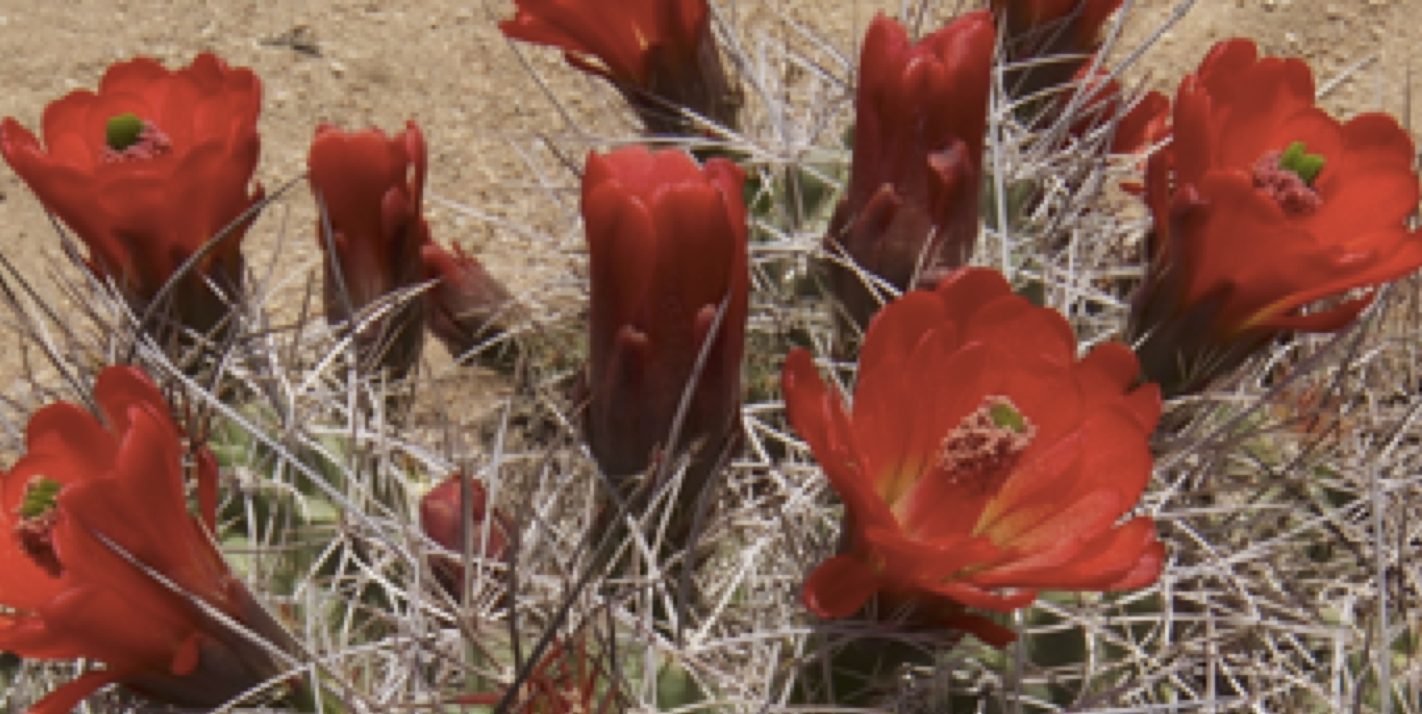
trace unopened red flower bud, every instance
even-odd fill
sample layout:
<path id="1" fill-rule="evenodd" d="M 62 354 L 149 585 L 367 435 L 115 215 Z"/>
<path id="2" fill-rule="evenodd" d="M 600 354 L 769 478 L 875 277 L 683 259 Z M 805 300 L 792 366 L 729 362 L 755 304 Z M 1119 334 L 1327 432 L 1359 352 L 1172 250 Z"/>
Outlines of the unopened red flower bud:
<path id="1" fill-rule="evenodd" d="M 491 514 L 487 501 L 487 492 L 480 481 L 455 472 L 427 493 L 420 501 L 420 523 L 424 534 L 448 552 L 433 555 L 430 564 L 437 579 L 447 592 L 456 595 L 463 592 L 464 582 L 463 554 L 468 543 L 475 559 L 501 561 L 508 554 L 509 538 L 505 522 L 497 513 Z"/>
<path id="2" fill-rule="evenodd" d="M 978 208 L 994 37 L 993 20 L 987 12 L 974 12 L 958 18 L 942 29 L 912 44 L 902 24 L 879 15 L 870 26 L 863 45 L 857 94 L 852 170 L 846 196 L 837 207 L 824 240 L 828 252 L 843 254 L 859 267 L 902 291 L 931 286 L 948 271 L 963 264 L 972 253 L 979 227 Z M 866 283 L 868 278 L 832 260 L 828 267 L 830 288 L 855 323 L 863 328 L 884 298 Z"/>
<path id="3" fill-rule="evenodd" d="M 467 359 L 483 347 L 504 335 L 513 319 L 516 305 L 506 288 L 490 274 L 478 260 L 456 245 L 451 252 L 432 242 L 423 247 L 421 253 L 428 279 L 439 281 L 427 295 L 428 325 L 432 333 L 441 340 L 456 359 Z"/>
<path id="4" fill-rule="evenodd" d="M 728 160 L 712 159 L 703 167 L 683 151 L 626 147 L 604 155 L 590 154 L 583 180 L 582 205 L 589 249 L 591 282 L 590 360 L 587 373 L 586 437 L 599 464 L 607 475 L 624 476 L 644 471 L 655 454 L 671 454 L 697 444 L 706 453 L 718 451 L 739 428 L 741 369 L 748 301 L 747 218 L 741 192 L 745 174 Z M 691 394 L 676 444 L 669 443 L 684 393 Z M 698 370 L 697 361 L 703 351 L 708 354 Z"/>
<path id="5" fill-rule="evenodd" d="M 308 178 L 324 212 L 317 222 L 317 241 L 326 254 L 324 280 L 325 313 L 331 324 L 350 325 L 372 318 L 369 311 L 381 308 L 383 300 L 394 300 L 396 291 L 417 286 L 426 278 L 421 249 L 432 240 L 421 210 L 427 158 L 423 134 L 412 120 L 403 133 L 391 137 L 378 130 L 344 132 L 323 124 L 317 130 L 308 155 Z M 403 298 L 404 302 L 358 328 L 355 342 L 364 369 L 381 369 L 394 379 L 406 375 L 418 359 L 422 348 L 425 313 L 423 299 Z"/>

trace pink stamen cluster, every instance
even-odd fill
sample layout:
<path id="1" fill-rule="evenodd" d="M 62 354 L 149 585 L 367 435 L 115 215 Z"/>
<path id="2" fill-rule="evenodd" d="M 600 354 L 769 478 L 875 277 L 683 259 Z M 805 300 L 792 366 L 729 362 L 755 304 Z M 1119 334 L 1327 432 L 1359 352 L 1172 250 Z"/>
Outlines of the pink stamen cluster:
<path id="1" fill-rule="evenodd" d="M 1252 168 L 1252 178 L 1255 188 L 1274 198 L 1288 216 L 1307 216 L 1318 210 L 1322 203 L 1321 197 L 1300 176 L 1290 169 L 1280 166 L 1281 152 L 1273 151 L 1266 153 L 1257 160 Z"/>
<path id="2" fill-rule="evenodd" d="M 106 163 L 115 163 L 150 160 L 172 152 L 172 144 L 170 138 L 151 122 L 145 120 L 137 141 L 122 150 L 116 150 L 108 146 L 103 149 L 102 160 Z"/>
<path id="3" fill-rule="evenodd" d="M 1003 475 L 1030 443 L 1035 433 L 1035 427 L 1022 415 L 1023 428 L 1019 430 L 998 424 L 992 416 L 994 409 L 1010 409 L 1014 413 L 1020 414 L 1011 400 L 1004 396 L 988 396 L 978 408 L 967 416 L 945 436 L 938 450 L 935 466 L 951 483 L 973 483 L 981 491 L 987 490 L 998 477 Z"/>

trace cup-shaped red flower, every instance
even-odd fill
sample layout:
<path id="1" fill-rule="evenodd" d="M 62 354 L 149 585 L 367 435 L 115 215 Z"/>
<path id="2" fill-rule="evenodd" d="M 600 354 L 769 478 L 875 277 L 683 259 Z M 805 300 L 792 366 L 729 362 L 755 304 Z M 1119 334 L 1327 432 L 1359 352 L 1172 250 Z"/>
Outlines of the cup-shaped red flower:
<path id="1" fill-rule="evenodd" d="M 914 44 L 901 24 L 881 15 L 869 27 L 861 53 L 851 174 L 847 193 L 833 215 L 824 243 L 832 254 L 843 253 L 861 268 L 901 290 L 931 286 L 947 271 L 963 264 L 972 252 L 979 226 L 978 206 L 994 38 L 993 20 L 986 11 L 967 14 Z M 830 287 L 856 325 L 863 327 L 882 302 L 866 277 L 832 260 L 828 266 Z"/>
<path id="2" fill-rule="evenodd" d="M 1004 76 L 1004 86 L 1013 97 L 1026 97 L 1058 87 L 1066 87 L 1097 50 L 1102 27 L 1110 16 L 1121 6 L 1123 0 L 991 0 L 990 7 L 1001 20 L 1004 50 L 1010 65 Z"/>
<path id="3" fill-rule="evenodd" d="M 420 251 L 431 242 L 430 231 L 421 211 L 427 162 L 426 146 L 420 128 L 411 120 L 403 133 L 389 137 L 379 130 L 345 132 L 326 125 L 318 127 L 308 155 L 308 179 L 323 209 L 316 236 L 326 254 L 324 280 L 325 309 L 328 322 L 356 326 L 355 340 L 362 366 L 396 378 L 405 376 L 418 359 L 422 348 L 425 308 L 423 297 L 397 296 L 396 292 L 421 285 L 427 272 Z"/>
<path id="4" fill-rule="evenodd" d="M 590 260 L 591 323 L 585 430 L 592 453 L 606 474 L 620 477 L 643 471 L 656 453 L 667 454 L 698 443 L 709 453 L 719 450 L 738 429 L 742 356 L 748 304 L 747 215 L 741 192 L 745 174 L 729 160 L 711 159 L 703 167 L 681 150 L 652 151 L 636 146 L 589 156 L 582 186 L 582 203 Z M 684 392 L 691 394 L 676 444 L 669 443 Z"/>
<path id="5" fill-rule="evenodd" d="M 504 34 L 511 38 L 561 48 L 570 65 L 605 78 L 622 93 L 650 133 L 661 135 L 686 135 L 694 129 L 677 108 L 685 108 L 724 127 L 735 129 L 740 102 L 738 90 L 729 83 L 711 28 L 711 15 L 707 0 L 516 0 L 517 14 L 499 25 Z"/>
<path id="6" fill-rule="evenodd" d="M 431 560 L 431 566 L 437 579 L 445 590 L 456 597 L 463 592 L 465 579 L 462 557 L 468 535 L 473 557 L 497 561 L 504 558 L 508 550 L 509 536 L 504 519 L 494 512 L 491 519 L 486 490 L 480 481 L 469 478 L 465 497 L 465 476 L 455 472 L 424 495 L 420 503 L 420 524 L 425 535 L 449 552 L 435 555 Z"/>
<path id="7" fill-rule="evenodd" d="M 27 452 L 0 480 L 0 648 L 24 657 L 55 660 L 85 658 L 105 665 L 57 689 L 30 709 L 31 714 L 63 714 L 99 687 L 116 682 L 160 702 L 189 707 L 216 707 L 281 672 L 270 653 L 196 605 L 195 599 L 281 648 L 289 641 L 228 568 L 211 541 L 216 505 L 216 460 L 203 448 L 193 457 L 201 522 L 190 514 L 185 489 L 184 445 L 163 396 L 142 372 L 132 367 L 109 367 L 100 374 L 93 392 L 101 418 L 69 402 L 47 406 L 33 416 L 26 432 Z"/>
<path id="8" fill-rule="evenodd" d="M 221 235 L 171 293 L 174 316 L 181 326 L 206 333 L 228 314 L 227 302 L 241 286 L 243 266 L 239 245 L 251 221 L 240 219 L 262 199 L 262 190 L 251 183 L 260 148 L 257 126 L 261 93 L 260 82 L 248 68 L 230 68 L 212 54 L 201 54 L 186 68 L 172 72 L 149 58 L 136 59 L 108 67 L 96 92 L 78 90 L 47 106 L 42 121 L 43 143 L 11 117 L 0 124 L 0 153 L 50 211 L 87 245 L 91 270 L 111 280 L 140 315 L 180 267 Z"/>
<path id="9" fill-rule="evenodd" d="M 1135 386 L 1139 369 L 1132 351 L 1116 342 L 1099 346 L 1079 360 L 1073 332 L 1061 315 L 1014 294 L 998 272 L 965 268 L 948 276 L 934 292 L 917 291 L 885 307 L 869 326 L 861 356 L 851 412 L 819 376 L 807 351 L 797 350 L 788 355 L 782 377 L 788 415 L 845 504 L 846 535 L 841 552 L 818 567 L 806 580 L 802 596 L 810 610 L 828 619 L 850 616 L 876 594 L 903 600 L 1007 612 L 1031 603 L 1039 590 L 1123 590 L 1150 585 L 1162 567 L 1164 552 L 1150 517 L 1121 518 L 1136 506 L 1153 467 L 1147 440 L 1160 413 L 1160 394 L 1153 385 Z"/>
<path id="10" fill-rule="evenodd" d="M 506 288 L 490 274 L 478 260 L 456 245 L 451 252 L 430 241 L 420 250 L 427 278 L 438 282 L 427 295 L 427 313 L 429 330 L 441 340 L 456 359 L 466 359 L 494 340 L 505 334 L 513 318 L 515 303 Z"/>
<path id="11" fill-rule="evenodd" d="M 1195 73 L 1184 78 L 1176 95 L 1173 142 L 1148 162 L 1146 196 L 1154 221 L 1150 269 L 1134 305 L 1131 330 L 1147 374 L 1170 394 L 1195 391 L 1236 366 L 1276 335 L 1290 331 L 1333 331 L 1350 324 L 1371 299 L 1373 293 L 1351 294 L 1406 275 L 1422 264 L 1422 238 L 1405 225 L 1419 198 L 1413 142 L 1394 118 L 1373 112 L 1341 123 L 1314 105 L 1313 73 L 1298 59 L 1261 58 L 1251 40 L 1232 40 L 1215 45 Z"/>

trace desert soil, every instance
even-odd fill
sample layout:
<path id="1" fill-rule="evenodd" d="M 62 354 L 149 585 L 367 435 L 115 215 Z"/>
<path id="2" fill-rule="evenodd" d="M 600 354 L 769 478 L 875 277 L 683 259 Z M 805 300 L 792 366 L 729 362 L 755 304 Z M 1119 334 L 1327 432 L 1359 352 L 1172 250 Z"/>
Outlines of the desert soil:
<path id="1" fill-rule="evenodd" d="M 483 258 L 492 271 L 529 302 L 579 293 L 575 166 L 594 137 L 633 137 L 636 129 L 614 93 L 566 68 L 553 50 L 513 46 L 497 32 L 497 21 L 512 14 L 511 0 L 422 0 L 404 3 L 345 0 L 210 0 L 173 3 L 160 0 L 0 0 L 0 113 L 36 128 L 46 103 L 73 89 L 94 86 L 108 64 L 137 55 L 150 55 L 176 68 L 202 50 L 214 50 L 233 64 L 251 67 L 264 79 L 263 156 L 258 177 L 269 189 L 301 176 L 312 129 L 321 122 L 396 130 L 410 117 L 421 123 L 430 146 L 429 213 L 437 241 L 462 243 Z M 1164 32 L 1163 38 L 1126 75 L 1167 91 L 1215 40 L 1240 34 L 1256 38 L 1267 53 L 1304 56 L 1325 80 L 1360 62 L 1362 67 L 1326 98 L 1329 108 L 1347 114 L 1381 109 L 1406 117 L 1409 70 L 1422 34 L 1422 0 L 1199 0 Z M 864 25 L 879 9 L 898 9 L 901 3 L 848 0 L 719 0 L 726 17 L 746 27 L 756 42 L 770 42 L 803 24 L 838 53 L 853 58 Z M 73 271 L 58 258 L 57 239 L 41 207 L 12 172 L 0 167 L 0 250 L 47 294 L 54 295 L 51 276 Z M 314 265 L 313 210 L 305 186 L 299 183 L 279 208 L 269 212 L 247 238 L 255 270 L 273 275 Z M 1127 0 L 1127 27 L 1113 55 L 1123 58 L 1182 4 L 1179 0 Z M 969 3 L 929 0 L 923 28 L 942 22 Z M 0 351 L 0 378 L 14 374 L 12 350 Z"/>

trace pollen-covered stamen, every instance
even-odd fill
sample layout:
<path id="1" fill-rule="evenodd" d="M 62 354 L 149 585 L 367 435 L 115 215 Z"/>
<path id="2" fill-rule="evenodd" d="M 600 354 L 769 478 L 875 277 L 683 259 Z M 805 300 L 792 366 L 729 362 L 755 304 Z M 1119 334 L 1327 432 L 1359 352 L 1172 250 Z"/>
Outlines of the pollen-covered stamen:
<path id="1" fill-rule="evenodd" d="M 111 117 L 106 124 L 105 141 L 106 145 L 102 157 L 106 163 L 146 160 L 169 153 L 172 149 L 171 139 L 151 122 L 143 120 L 131 113 L 127 113 Z"/>
<path id="2" fill-rule="evenodd" d="M 28 482 L 20 505 L 16 512 L 17 520 L 14 533 L 22 549 L 36 565 L 54 577 L 59 577 L 62 572 L 62 567 L 53 546 L 52 531 L 58 520 L 57 499 L 62 487 L 59 482 L 37 474 Z"/>
<path id="3" fill-rule="evenodd" d="M 1294 141 L 1282 152 L 1272 151 L 1263 155 L 1252 167 L 1253 186 L 1274 198 L 1286 214 L 1293 216 L 1308 215 L 1316 211 L 1323 201 L 1312 186 L 1326 164 L 1324 157 L 1318 154 L 1309 154 L 1303 141 Z"/>
<path id="4" fill-rule="evenodd" d="M 978 408 L 966 417 L 945 436 L 938 450 L 935 466 L 951 483 L 973 484 L 985 492 L 1004 475 L 1030 443 L 1035 434 L 1035 427 L 1008 397 L 1002 396 L 988 396 Z"/>

